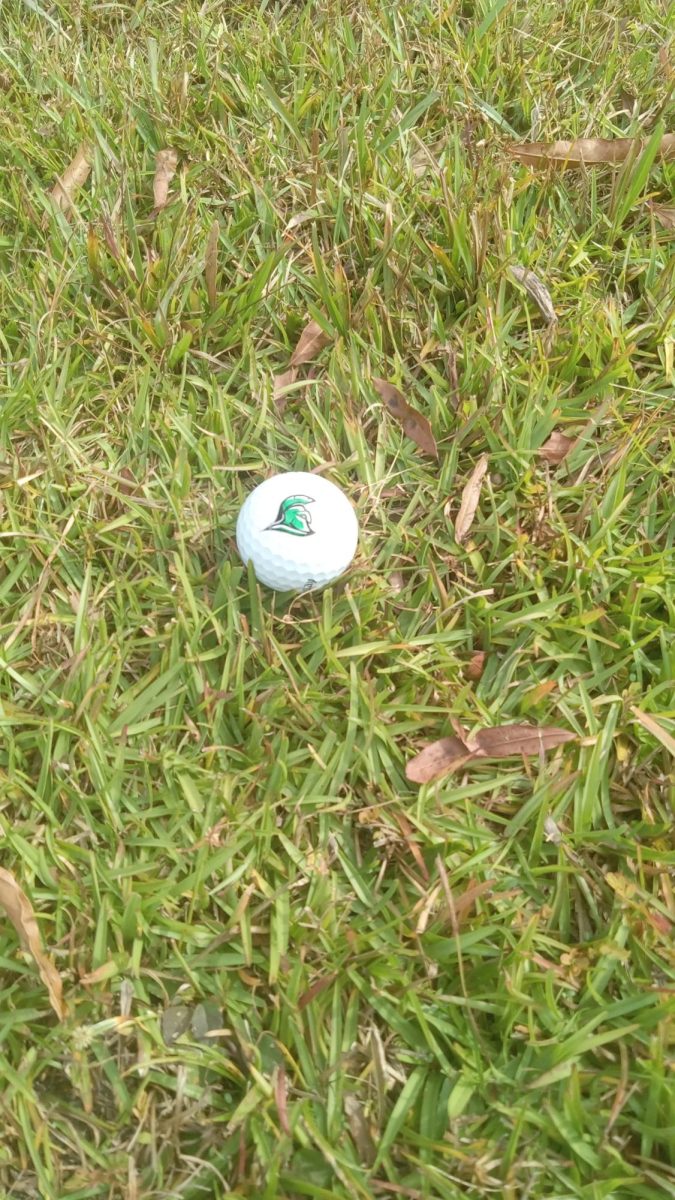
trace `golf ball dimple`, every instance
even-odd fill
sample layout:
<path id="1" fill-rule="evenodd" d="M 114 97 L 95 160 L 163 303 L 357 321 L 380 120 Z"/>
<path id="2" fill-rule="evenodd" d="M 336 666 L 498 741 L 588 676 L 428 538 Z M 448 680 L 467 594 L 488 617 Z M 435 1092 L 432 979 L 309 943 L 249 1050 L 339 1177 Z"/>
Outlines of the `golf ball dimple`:
<path id="1" fill-rule="evenodd" d="M 340 576 L 352 561 L 358 542 L 358 525 L 355 511 L 345 494 L 334 484 L 321 476 L 303 472 L 289 472 L 275 475 L 261 483 L 249 494 L 240 511 L 236 527 L 237 549 L 245 565 L 251 560 L 257 580 L 276 591 L 305 591 L 323 587 Z"/>

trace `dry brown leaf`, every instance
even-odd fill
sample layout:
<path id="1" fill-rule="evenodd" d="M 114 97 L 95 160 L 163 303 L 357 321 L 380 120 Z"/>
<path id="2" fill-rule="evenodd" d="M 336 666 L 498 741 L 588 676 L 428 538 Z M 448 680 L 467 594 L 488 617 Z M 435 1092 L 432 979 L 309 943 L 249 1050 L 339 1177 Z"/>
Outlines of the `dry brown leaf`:
<path id="1" fill-rule="evenodd" d="M 661 67 L 664 71 L 667 79 L 672 78 L 675 74 L 675 70 L 670 59 L 669 47 L 669 43 L 666 43 L 659 48 L 658 55 L 658 61 Z"/>
<path id="2" fill-rule="evenodd" d="M 559 687 L 558 681 L 554 680 L 546 680 L 530 689 L 523 695 L 521 703 L 523 709 L 530 708 L 539 703 Z"/>
<path id="3" fill-rule="evenodd" d="M 539 456 L 551 465 L 557 465 L 561 463 L 567 455 L 577 444 L 579 438 L 572 438 L 555 430 L 546 442 L 538 451 Z"/>
<path id="4" fill-rule="evenodd" d="M 509 153 L 523 163 L 534 166 L 543 166 L 554 164 L 572 167 L 623 162 L 636 149 L 636 141 L 641 149 L 646 143 L 646 139 L 607 139 L 591 138 L 572 141 L 539 142 L 521 143 L 509 146 Z M 675 158 L 675 133 L 666 133 L 662 138 L 659 155 L 662 160 Z"/>
<path id="5" fill-rule="evenodd" d="M 410 159 L 410 167 L 415 178 L 420 178 L 431 170 L 437 172 L 439 168 L 439 161 L 446 144 L 446 139 L 442 138 L 429 146 L 416 139 L 417 146 Z"/>
<path id="6" fill-rule="evenodd" d="M 410 853 L 414 859 L 423 878 L 428 881 L 429 875 L 427 867 L 418 844 L 415 840 L 411 826 L 404 814 L 392 809 L 391 814 L 398 824 L 407 846 Z"/>
<path id="7" fill-rule="evenodd" d="M 156 167 L 153 185 L 154 205 L 155 214 L 161 210 L 167 205 L 169 185 L 175 174 L 178 160 L 178 153 L 170 147 L 157 151 L 156 158 Z"/>
<path id="8" fill-rule="evenodd" d="M 488 457 L 484 454 L 476 465 L 469 480 L 463 490 L 459 511 L 455 523 L 455 537 L 458 543 L 462 543 L 469 532 L 472 525 L 479 502 L 483 480 L 486 474 L 488 465 Z"/>
<path id="9" fill-rule="evenodd" d="M 304 363 L 314 360 L 320 352 L 324 348 L 334 339 L 324 331 L 317 321 L 311 320 L 303 330 L 290 360 L 289 367 L 296 367 Z"/>
<path id="10" fill-rule="evenodd" d="M 333 340 L 332 336 L 326 333 L 316 320 L 310 320 L 303 330 L 289 361 L 288 369 L 274 377 L 274 399 L 279 412 L 283 412 L 288 399 L 287 392 L 291 385 L 295 383 L 299 375 L 298 366 L 311 362 Z"/>
<path id="11" fill-rule="evenodd" d="M 631 902 L 639 893 L 639 885 L 633 880 L 619 872 L 614 872 L 608 871 L 604 876 L 605 881 L 619 897 L 623 902 Z"/>
<path id="12" fill-rule="evenodd" d="M 639 723 L 668 750 L 671 755 L 675 756 L 675 737 L 651 715 L 646 713 L 636 706 L 631 706 L 631 711 Z"/>
<path id="13" fill-rule="evenodd" d="M 372 381 L 374 388 L 391 414 L 400 422 L 406 435 L 426 453 L 438 457 L 437 447 L 429 421 L 420 413 L 409 405 L 400 389 L 381 378 L 374 377 Z"/>
<path id="14" fill-rule="evenodd" d="M 89 143 L 83 142 L 78 149 L 74 157 L 51 191 L 50 195 L 57 207 L 67 215 L 71 215 L 75 211 L 74 198 L 75 194 L 85 183 L 90 173 L 92 164 L 92 151 Z"/>
<path id="15" fill-rule="evenodd" d="M 115 260 L 119 261 L 121 257 L 121 252 L 117 240 L 113 224 L 111 220 L 107 215 L 103 214 L 101 218 L 105 241 L 109 251 Z"/>
<path id="16" fill-rule="evenodd" d="M 406 765 L 406 778 L 412 782 L 422 784 L 431 782 L 471 762 L 489 758 L 504 758 L 521 755 L 538 755 L 577 738 L 575 734 L 568 730 L 554 727 L 537 727 L 525 724 L 514 724 L 483 729 L 464 740 L 458 736 L 444 738 L 429 744 Z"/>
<path id="17" fill-rule="evenodd" d="M 120 470 L 119 474 L 118 485 L 120 492 L 127 495 L 135 495 L 139 493 L 141 489 L 139 484 L 129 467 L 123 466 Z"/>
<path id="18" fill-rule="evenodd" d="M 351 1093 L 345 1093 L 343 1100 L 344 1110 L 352 1139 L 355 1145 L 359 1159 L 362 1165 L 368 1167 L 372 1165 L 376 1156 L 376 1150 L 363 1107 L 355 1095 Z"/>
<path id="19" fill-rule="evenodd" d="M 281 1065 L 276 1068 L 274 1080 L 274 1094 L 275 1102 L 279 1118 L 279 1122 L 282 1132 L 288 1137 L 292 1137 L 292 1131 L 290 1126 L 288 1117 L 287 1094 L 287 1078 L 284 1065 Z"/>
<path id="20" fill-rule="evenodd" d="M 532 756 L 552 749 L 576 738 L 574 732 L 556 727 L 536 726 L 525 724 L 513 724 L 481 729 L 467 739 L 467 748 L 479 757 L 500 758 L 522 755 Z"/>
<path id="21" fill-rule="evenodd" d="M 420 178 L 428 172 L 430 167 L 434 165 L 430 152 L 425 145 L 421 145 L 412 155 L 410 161 L 410 166 L 412 173 L 416 179 Z"/>
<path id="22" fill-rule="evenodd" d="M 208 300 L 211 309 L 215 309 L 217 305 L 217 295 L 216 284 L 218 253 L 218 241 L 220 229 L 219 222 L 216 218 L 211 225 L 207 240 L 205 254 L 205 280 Z"/>
<path id="23" fill-rule="evenodd" d="M 464 892 L 458 894 L 453 897 L 456 921 L 457 925 L 461 925 L 464 920 L 480 897 L 491 891 L 495 883 L 494 879 L 489 878 L 482 881 L 470 880 Z"/>
<path id="24" fill-rule="evenodd" d="M 450 402 L 454 410 L 457 411 L 460 403 L 460 395 L 457 366 L 457 355 L 455 350 L 449 342 L 443 349 L 444 353 L 450 389 Z"/>
<path id="25" fill-rule="evenodd" d="M 556 845 L 560 845 L 563 839 L 559 826 L 549 814 L 544 818 L 544 835 L 546 840 Z"/>
<path id="26" fill-rule="evenodd" d="M 47 989 L 51 1005 L 61 1021 L 66 1017 L 66 1009 L 62 994 L 62 981 L 52 961 L 43 951 L 40 933 L 30 901 L 11 872 L 0 867 L 0 907 L 4 908 L 23 945 L 31 954 L 37 966 L 42 981 Z"/>
<path id="27" fill-rule="evenodd" d="M 449 719 L 456 737 L 464 744 L 466 743 L 466 732 L 462 724 L 455 716 L 451 714 Z"/>
<path id="28" fill-rule="evenodd" d="M 474 753 L 468 750 L 466 745 L 457 737 L 446 737 L 429 744 L 417 755 L 406 764 L 406 777 L 409 781 L 421 784 L 433 781 L 457 769 L 474 757 Z"/>
<path id="29" fill-rule="evenodd" d="M 81 976 L 80 983 L 86 987 L 92 986 L 108 980 L 113 976 L 119 974 L 119 968 L 114 960 L 108 960 L 97 968 Z"/>
<path id="30" fill-rule="evenodd" d="M 655 930 L 666 937 L 672 936 L 673 927 L 672 923 L 666 917 L 659 913 L 646 910 L 644 912 L 645 917 Z"/>
<path id="31" fill-rule="evenodd" d="M 286 371 L 279 374 L 274 377 L 274 400 L 280 413 L 285 409 L 288 398 L 287 390 L 292 384 L 296 382 L 298 375 L 298 371 L 295 367 L 291 367 Z"/>
<path id="32" fill-rule="evenodd" d="M 486 657 L 486 653 L 482 651 L 477 651 L 472 656 L 464 672 L 467 678 L 473 681 L 479 681 L 483 674 Z"/>
<path id="33" fill-rule="evenodd" d="M 330 987 L 335 981 L 338 973 L 334 972 L 328 975 L 320 977 L 299 997 L 297 1006 L 300 1013 L 319 995 Z"/>
<path id="34" fill-rule="evenodd" d="M 675 206 L 671 206 L 654 202 L 648 202 L 649 209 L 662 226 L 668 230 L 675 231 Z"/>
<path id="35" fill-rule="evenodd" d="M 557 320 L 557 315 L 555 311 L 550 293 L 545 285 L 534 272 L 519 265 L 513 265 L 509 267 L 510 276 L 518 283 L 522 285 L 538 306 L 547 324 L 554 324 Z"/>

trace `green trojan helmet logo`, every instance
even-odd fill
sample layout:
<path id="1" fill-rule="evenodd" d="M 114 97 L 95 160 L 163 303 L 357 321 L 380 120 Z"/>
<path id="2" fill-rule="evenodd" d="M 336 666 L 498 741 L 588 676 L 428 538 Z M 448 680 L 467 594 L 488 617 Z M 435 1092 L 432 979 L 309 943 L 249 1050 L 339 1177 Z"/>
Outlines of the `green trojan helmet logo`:
<path id="1" fill-rule="evenodd" d="M 287 498 L 281 502 L 276 519 L 267 529 L 281 532 L 298 537 L 307 537 L 314 533 L 311 524 L 311 516 L 306 506 L 315 502 L 311 497 L 295 495 Z"/>

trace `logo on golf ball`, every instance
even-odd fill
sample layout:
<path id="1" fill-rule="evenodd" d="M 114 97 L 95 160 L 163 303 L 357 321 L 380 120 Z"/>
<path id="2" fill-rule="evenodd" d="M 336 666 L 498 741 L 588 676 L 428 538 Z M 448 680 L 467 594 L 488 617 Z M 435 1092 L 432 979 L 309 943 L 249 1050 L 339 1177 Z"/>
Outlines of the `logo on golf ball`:
<path id="1" fill-rule="evenodd" d="M 306 506 L 315 502 L 312 497 L 299 495 L 292 495 L 281 502 L 276 519 L 266 529 L 280 532 L 299 537 L 306 537 L 314 534 L 311 522 L 311 516 Z"/>

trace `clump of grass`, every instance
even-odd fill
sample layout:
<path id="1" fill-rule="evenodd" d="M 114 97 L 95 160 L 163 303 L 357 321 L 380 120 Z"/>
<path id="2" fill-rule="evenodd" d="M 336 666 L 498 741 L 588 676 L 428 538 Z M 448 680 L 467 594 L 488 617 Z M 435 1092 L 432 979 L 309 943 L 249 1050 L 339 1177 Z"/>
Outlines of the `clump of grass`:
<path id="1" fill-rule="evenodd" d="M 652 4 L 438 4 L 202 5 L 70 6 L 57 0 L 11 13 L 2 58 L 0 291 L 3 401 L 0 410 L 0 814 L 3 862 L 30 895 L 64 982 L 71 1016 L 57 1025 L 37 973 L 6 925 L 0 931 L 1 1188 L 6 1196 L 363 1197 L 661 1197 L 672 1190 L 672 796 L 668 752 L 633 716 L 635 704 L 672 728 L 672 244 L 638 202 L 617 223 L 612 174 L 532 176 L 503 155 L 503 139 L 631 133 L 626 93 L 647 129 L 665 100 L 662 7 Z M 344 586 L 291 602 L 252 590 L 233 550 L 234 515 L 245 492 L 269 470 L 327 464 L 357 501 L 363 533 L 360 557 Z M 451 732 L 453 718 L 469 728 L 524 719 L 573 729 L 580 743 L 542 764 L 494 763 L 417 790 L 405 780 L 405 762 L 424 742 Z M 319 371 L 277 413 L 272 390 L 303 325 L 314 317 L 336 332 Z M 436 464 L 383 415 L 371 379 L 391 379 L 430 421 L 440 452 Z M 83 140 L 93 147 L 93 167 L 71 220 L 47 195 Z M 460 493 L 482 453 L 490 462 L 470 536 L 461 547 L 452 534 Z M 508 271 L 516 263 L 545 281 L 559 317 L 554 339 Z M 153 214 L 155 155 L 168 146 L 180 156 L 165 209 Z M 550 471 L 537 453 L 556 428 L 580 437 L 562 465 Z M 665 162 L 651 172 L 652 195 L 668 199 L 674 168 Z M 219 221 L 216 275 L 203 271 L 213 221 Z M 486 655 L 480 680 L 464 672 L 476 650 Z"/>

